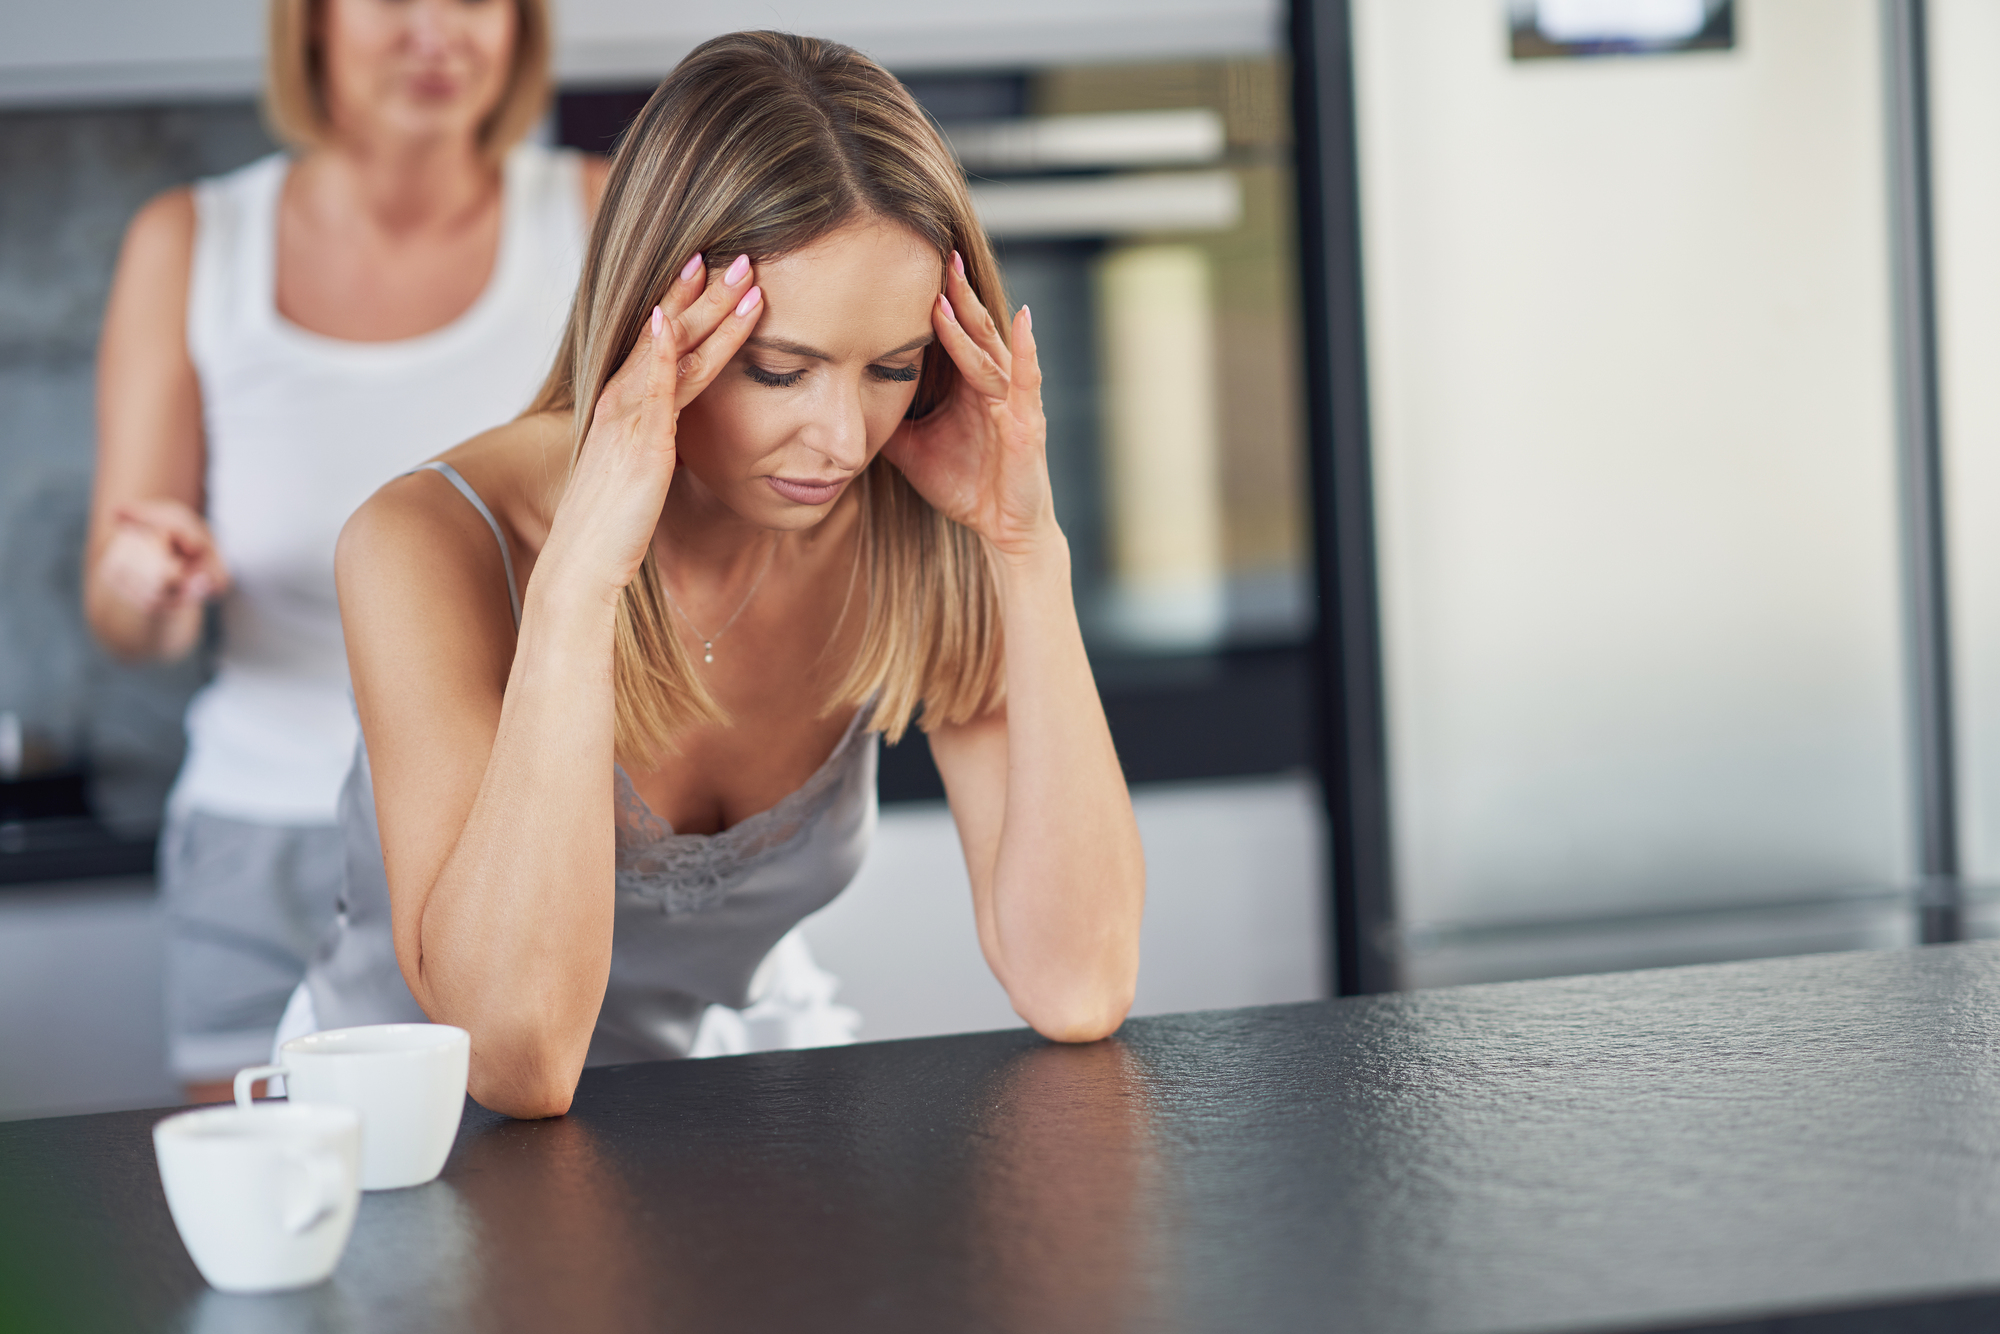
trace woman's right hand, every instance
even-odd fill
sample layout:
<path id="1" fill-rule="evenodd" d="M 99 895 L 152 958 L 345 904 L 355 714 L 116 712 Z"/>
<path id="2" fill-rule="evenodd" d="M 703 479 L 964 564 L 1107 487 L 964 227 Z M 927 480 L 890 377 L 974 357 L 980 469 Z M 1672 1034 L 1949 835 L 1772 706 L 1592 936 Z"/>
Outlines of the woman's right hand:
<path id="1" fill-rule="evenodd" d="M 677 417 L 735 355 L 763 312 L 761 289 L 750 283 L 752 267 L 748 256 L 739 256 L 723 273 L 710 277 L 699 254 L 681 272 L 623 363 L 600 394 L 568 485 L 558 506 L 540 566 L 553 554 L 613 600 L 635 575 L 652 542 L 675 466 Z"/>
<path id="2" fill-rule="evenodd" d="M 231 578 L 204 518 L 180 500 L 155 498 L 124 503 L 113 511 L 114 528 L 101 554 L 96 573 L 101 590 L 122 605 L 130 617 L 145 626 L 149 655 L 174 660 L 189 652 L 201 630 L 201 605 L 227 590 Z"/>

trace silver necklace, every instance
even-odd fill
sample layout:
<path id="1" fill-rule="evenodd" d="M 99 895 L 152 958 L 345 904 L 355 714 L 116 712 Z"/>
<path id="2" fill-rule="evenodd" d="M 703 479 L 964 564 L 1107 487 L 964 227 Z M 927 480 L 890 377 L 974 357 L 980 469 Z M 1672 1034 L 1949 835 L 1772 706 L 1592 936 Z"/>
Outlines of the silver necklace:
<path id="1" fill-rule="evenodd" d="M 727 621 L 712 635 L 704 634 L 675 599 L 664 575 L 660 578 L 662 590 L 674 611 L 686 622 L 695 635 L 703 641 L 705 663 L 712 664 L 714 643 L 733 626 L 747 608 L 774 561 L 777 543 L 774 539 L 762 568 L 743 599 Z"/>

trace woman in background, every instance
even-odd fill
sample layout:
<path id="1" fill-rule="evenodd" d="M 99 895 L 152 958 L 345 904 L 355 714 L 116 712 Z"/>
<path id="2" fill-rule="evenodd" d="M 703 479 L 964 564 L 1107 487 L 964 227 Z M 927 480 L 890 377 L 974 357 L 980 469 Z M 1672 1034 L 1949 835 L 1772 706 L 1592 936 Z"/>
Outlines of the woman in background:
<path id="1" fill-rule="evenodd" d="M 345 519 L 376 487 L 446 445 L 504 421 L 522 409 L 550 361 L 575 287 L 589 214 L 603 185 L 603 162 L 520 143 L 547 105 L 550 37 L 546 0 L 271 0 L 265 107 L 273 131 L 294 150 L 152 200 L 129 226 L 106 315 L 99 360 L 99 451 L 85 581 L 86 612 L 99 641 L 125 660 L 179 659 L 200 640 L 206 602 L 221 602 L 216 678 L 189 707 L 187 757 L 168 802 L 159 873 L 168 922 L 167 1009 L 170 1066 L 195 1101 L 228 1097 L 228 1075 L 267 1056 L 283 1009 L 334 913 L 344 871 L 336 805 L 357 739 L 333 579 L 334 542 Z"/>

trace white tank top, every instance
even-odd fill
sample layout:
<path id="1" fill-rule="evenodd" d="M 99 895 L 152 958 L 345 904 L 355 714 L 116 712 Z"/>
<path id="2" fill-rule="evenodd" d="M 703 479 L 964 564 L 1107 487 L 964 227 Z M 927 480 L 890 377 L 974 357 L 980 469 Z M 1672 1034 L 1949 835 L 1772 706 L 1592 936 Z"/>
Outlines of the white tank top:
<path id="1" fill-rule="evenodd" d="M 281 153 L 195 186 L 197 224 L 188 305 L 188 342 L 201 389 L 207 451 L 206 514 L 234 582 L 221 607 L 222 641 L 215 679 L 194 699 L 187 716 L 188 752 L 168 807 L 283 824 L 332 824 L 357 737 L 334 584 L 334 545 L 344 521 L 375 489 L 423 460 L 518 414 L 539 386 L 552 360 L 580 273 L 585 233 L 579 154 L 522 145 L 505 162 L 503 218 L 495 268 L 484 291 L 457 320 L 419 337 L 389 342 L 354 342 L 314 334 L 281 318 L 274 302 L 278 197 L 291 161 Z"/>

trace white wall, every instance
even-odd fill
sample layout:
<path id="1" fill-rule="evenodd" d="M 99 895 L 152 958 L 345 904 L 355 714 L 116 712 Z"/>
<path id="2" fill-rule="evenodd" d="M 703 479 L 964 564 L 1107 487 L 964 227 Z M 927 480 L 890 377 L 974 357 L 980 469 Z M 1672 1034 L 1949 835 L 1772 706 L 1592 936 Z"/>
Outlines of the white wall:
<path id="1" fill-rule="evenodd" d="M 1311 999 L 1323 994 L 1323 825 L 1315 786 L 1303 777 L 1141 789 L 1135 797 L 1149 864 L 1149 895 L 1136 1014 L 1146 1014 Z M 150 881 L 138 879 L 0 890 L 0 1118 L 166 1105 L 178 1099 L 165 1068 L 160 916 Z M 885 810 L 875 844 L 854 886 L 805 926 L 820 962 L 842 978 L 841 1001 L 862 1011 L 864 1041 L 1021 1026 L 979 955 L 957 835 L 943 806 L 901 806 Z"/>
<path id="2" fill-rule="evenodd" d="M 1509 61 L 1498 5 L 1490 0 L 1363 0 L 1357 6 L 1367 285 L 1394 803 L 1403 911 L 1421 923 L 1557 917 L 1792 896 L 1900 881 L 1908 871 L 1877 16 L 1874 0 L 1753 0 L 1739 5 L 1737 51 L 1636 59 Z"/>
<path id="3" fill-rule="evenodd" d="M 1315 784 L 1303 777 L 1143 788 L 1134 797 L 1147 857 L 1148 896 L 1135 1015 L 1307 1000 L 1325 995 L 1323 827 Z M 885 812 L 877 842 L 854 886 L 805 925 L 818 961 L 842 978 L 841 1001 L 861 1011 L 867 1041 L 1021 1026 L 979 954 L 962 853 L 948 812 L 941 804 L 898 807 Z"/>
<path id="4" fill-rule="evenodd" d="M 178 1100 L 165 1064 L 160 920 L 150 878 L 136 878 L 28 888 L 0 887 L 0 1118 L 164 1105 Z"/>
<path id="5" fill-rule="evenodd" d="M 264 0 L 69 0 L 65 3 L 41 3 L 36 0 L 5 0 L 0 53 L 0 104 L 30 105 L 55 101 L 129 101 L 176 95 L 239 96 L 255 91 L 260 78 Z"/>
<path id="6" fill-rule="evenodd" d="M 557 24 L 557 73 L 565 82 L 626 82 L 659 79 L 693 44 L 720 33 L 751 27 L 777 28 L 846 40 L 898 70 L 1266 52 L 1280 44 L 1283 9 L 1275 0 L 1033 0 L 998 5 L 949 0 L 919 6 L 883 0 L 781 0 L 749 5 L 732 0 L 553 0 Z M 0 22 L 0 106 L 73 101 L 143 101 L 169 96 L 248 96 L 259 87 L 264 0 L 68 0 L 60 4 L 7 0 Z"/>

